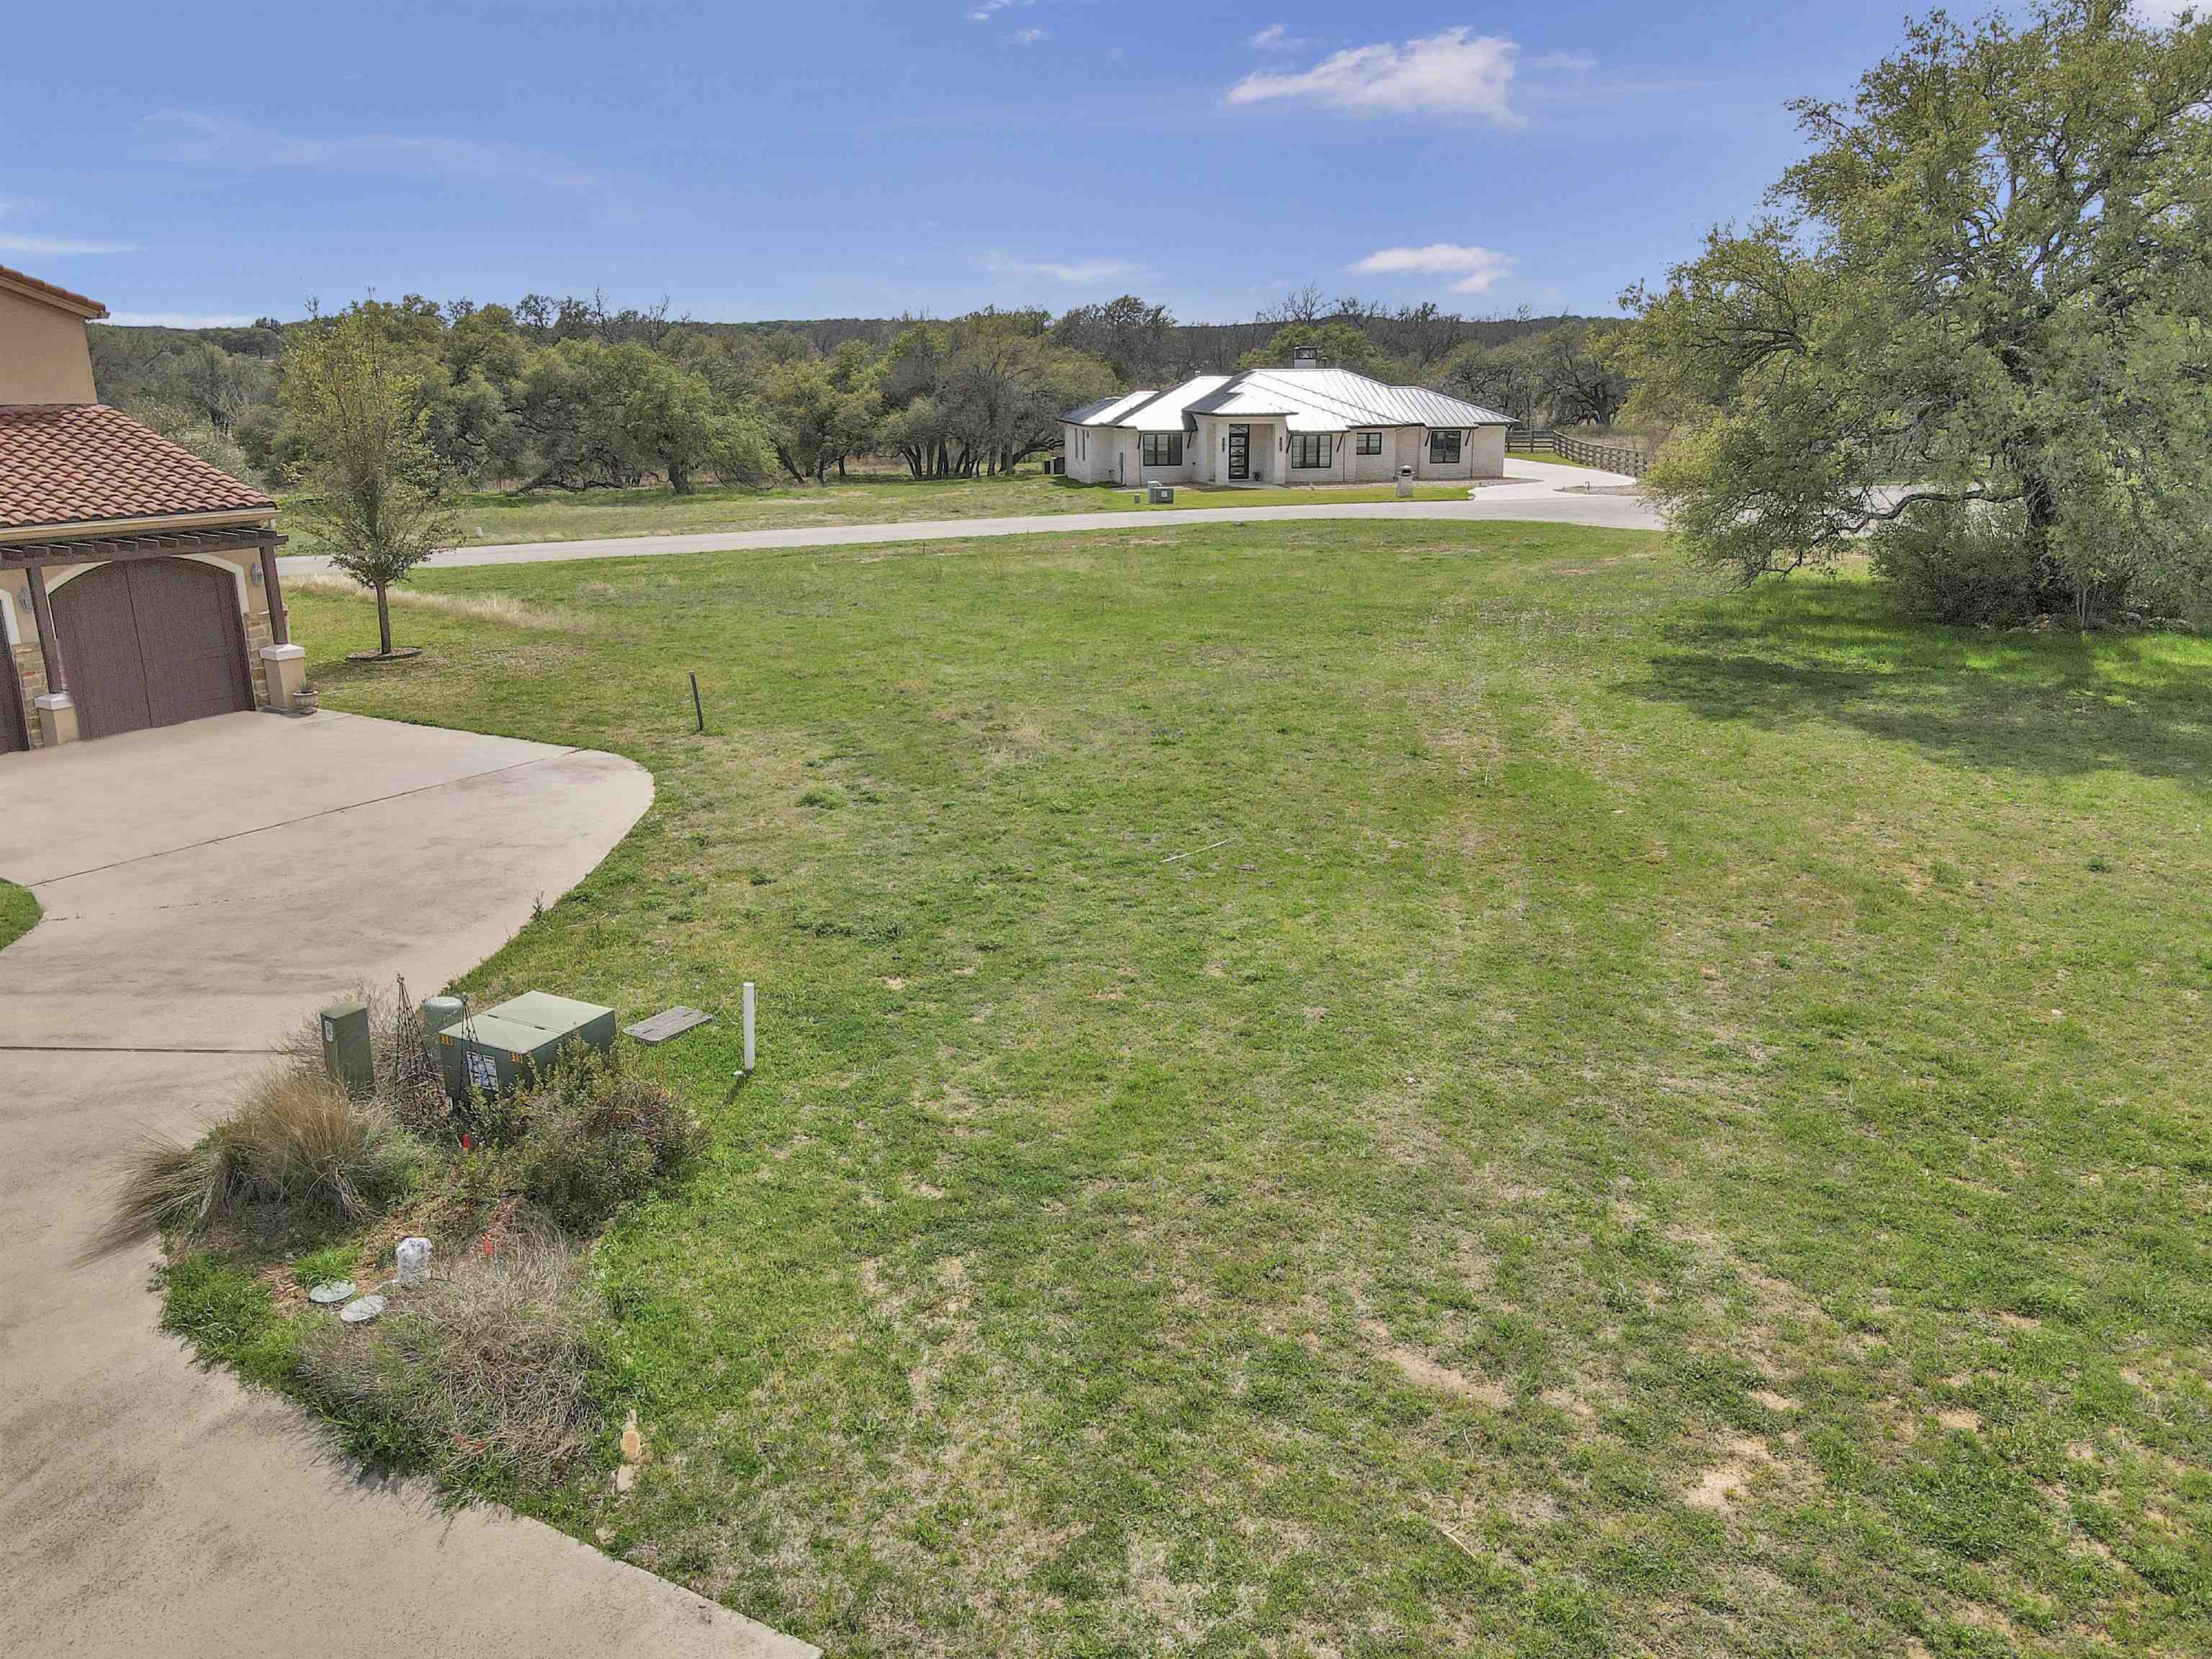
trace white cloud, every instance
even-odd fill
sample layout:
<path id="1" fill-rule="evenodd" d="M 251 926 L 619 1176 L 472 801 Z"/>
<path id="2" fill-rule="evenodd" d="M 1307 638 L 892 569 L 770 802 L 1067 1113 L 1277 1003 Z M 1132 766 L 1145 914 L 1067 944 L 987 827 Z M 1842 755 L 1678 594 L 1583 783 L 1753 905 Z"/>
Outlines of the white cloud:
<path id="1" fill-rule="evenodd" d="M 108 240 L 36 234 L 21 232 L 0 233 L 0 252 L 40 258 L 129 253 L 141 251 L 137 246 Z M 22 218 L 34 204 L 27 199 L 0 197 L 0 218 Z"/>
<path id="2" fill-rule="evenodd" d="M 1385 113 L 1474 116 L 1504 127 L 1521 124 L 1510 101 L 1519 48 L 1513 41 L 1456 27 L 1398 45 L 1387 42 L 1340 51 L 1306 70 L 1291 73 L 1254 72 L 1233 86 L 1225 96 L 1232 106 L 1279 100 L 1309 100 L 1345 113 L 1363 117 Z"/>
<path id="3" fill-rule="evenodd" d="M 1285 24 L 1278 22 L 1261 28 L 1249 38 L 1248 44 L 1254 48 L 1263 52 L 1288 52 L 1302 50 L 1315 43 L 1307 40 L 1291 36 Z"/>
<path id="4" fill-rule="evenodd" d="M 231 167 L 334 168 L 506 180 L 582 192 L 603 191 L 605 183 L 597 173 L 562 166 L 515 146 L 442 135 L 371 132 L 320 137 L 291 135 L 252 126 L 191 109 L 171 107 L 143 118 L 146 130 L 171 135 L 175 160 Z"/>
<path id="5" fill-rule="evenodd" d="M 994 253 L 985 261 L 987 269 L 1000 274 L 1046 278 L 1053 282 L 1076 286 L 1087 286 L 1112 282 L 1133 273 L 1135 267 L 1126 261 L 1102 258 L 1066 262 L 1020 260 Z"/>
<path id="6" fill-rule="evenodd" d="M 61 257 L 126 253 L 142 251 L 133 245 L 103 241 L 18 234 L 0 234 L 0 252 L 35 257 Z"/>
<path id="7" fill-rule="evenodd" d="M 2203 0 L 2132 0 L 2132 9 L 2138 21 L 2153 26 L 2168 26 L 2178 21 L 2184 12 L 2192 12 L 2201 20 L 2206 14 L 2207 8 Z"/>
<path id="8" fill-rule="evenodd" d="M 191 329 L 248 326 L 258 319 L 251 316 L 220 313 L 147 313 L 118 312 L 112 313 L 106 320 L 117 325 Z"/>
<path id="9" fill-rule="evenodd" d="M 1011 7 L 1032 3 L 1034 0 L 981 0 L 968 14 L 970 20 L 979 22 L 988 22 L 998 13 Z"/>
<path id="10" fill-rule="evenodd" d="M 1021 46 L 1033 45 L 1045 39 L 1048 32 L 1044 28 L 1032 27 L 1016 31 L 1010 38 L 1014 44 Z"/>
<path id="11" fill-rule="evenodd" d="M 1510 256 L 1477 245 L 1462 245 L 1439 242 L 1422 246 L 1401 246 L 1381 249 L 1350 266 L 1353 272 L 1375 275 L 1454 276 L 1452 292 L 1476 295 L 1486 292 L 1509 272 L 1513 262 Z"/>

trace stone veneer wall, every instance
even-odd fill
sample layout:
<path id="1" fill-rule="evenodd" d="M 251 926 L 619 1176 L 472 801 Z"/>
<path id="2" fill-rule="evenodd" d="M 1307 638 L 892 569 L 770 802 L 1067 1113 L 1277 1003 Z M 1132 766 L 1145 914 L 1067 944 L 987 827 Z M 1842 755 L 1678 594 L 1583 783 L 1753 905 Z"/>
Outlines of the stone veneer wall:
<path id="1" fill-rule="evenodd" d="M 12 656 L 29 744 L 33 750 L 42 745 L 42 738 L 34 699 L 46 693 L 42 657 L 36 641 L 27 640 L 12 647 Z"/>

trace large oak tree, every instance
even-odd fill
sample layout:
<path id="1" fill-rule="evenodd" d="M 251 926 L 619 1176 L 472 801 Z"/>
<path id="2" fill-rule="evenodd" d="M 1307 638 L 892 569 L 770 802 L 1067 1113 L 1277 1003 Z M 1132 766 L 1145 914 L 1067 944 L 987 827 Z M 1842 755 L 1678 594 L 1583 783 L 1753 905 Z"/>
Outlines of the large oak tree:
<path id="1" fill-rule="evenodd" d="M 2204 240 L 2212 183 L 2212 26 L 2191 17 L 2156 28 L 2110 0 L 2041 0 L 2015 22 L 2001 15 L 1964 27 L 1940 12 L 1909 27 L 1902 50 L 1864 75 L 1853 100 L 1796 104 L 1811 150 L 1771 191 L 1767 215 L 1744 230 L 1721 229 L 1657 291 L 1633 290 L 1626 363 L 1639 386 L 1630 416 L 1673 424 L 1675 437 L 1650 481 L 1695 554 L 1742 577 L 1828 563 L 1862 544 L 1946 615 L 2069 607 L 2084 619 L 2113 606 L 2202 595 L 2212 562 L 2212 276 Z"/>

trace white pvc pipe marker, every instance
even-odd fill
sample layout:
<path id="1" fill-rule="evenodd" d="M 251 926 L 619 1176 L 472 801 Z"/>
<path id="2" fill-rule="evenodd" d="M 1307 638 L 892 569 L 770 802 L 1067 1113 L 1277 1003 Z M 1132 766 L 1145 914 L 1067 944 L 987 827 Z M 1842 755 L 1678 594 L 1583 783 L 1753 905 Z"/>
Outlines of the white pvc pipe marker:
<path id="1" fill-rule="evenodd" d="M 743 1071 L 749 1075 L 754 1072 L 756 1062 L 755 984 L 746 981 L 742 988 Z"/>

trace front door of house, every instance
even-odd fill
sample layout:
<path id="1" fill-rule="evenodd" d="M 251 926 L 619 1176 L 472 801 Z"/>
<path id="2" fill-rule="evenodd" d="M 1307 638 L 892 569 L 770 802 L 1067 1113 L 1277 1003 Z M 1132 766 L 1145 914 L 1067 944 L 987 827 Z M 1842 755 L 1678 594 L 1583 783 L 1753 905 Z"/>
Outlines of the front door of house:
<path id="1" fill-rule="evenodd" d="M 1227 430 L 1228 465 L 1227 477 L 1230 481 L 1247 481 L 1249 477 L 1249 426 L 1231 424 Z"/>

